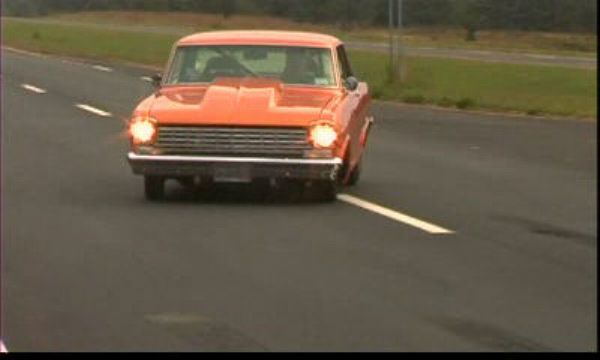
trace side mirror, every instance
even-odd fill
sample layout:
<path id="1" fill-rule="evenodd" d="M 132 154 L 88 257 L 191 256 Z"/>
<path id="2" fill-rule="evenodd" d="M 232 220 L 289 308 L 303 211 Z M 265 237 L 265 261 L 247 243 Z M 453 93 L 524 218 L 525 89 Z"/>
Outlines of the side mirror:
<path id="1" fill-rule="evenodd" d="M 356 77 L 352 76 L 351 76 L 344 80 L 344 86 L 347 90 L 352 91 L 358 90 L 357 89 L 359 85 L 359 81 Z"/>
<path id="2" fill-rule="evenodd" d="M 151 82 L 154 87 L 158 89 L 159 88 L 161 87 L 163 78 L 161 74 L 156 74 L 151 77 Z"/>

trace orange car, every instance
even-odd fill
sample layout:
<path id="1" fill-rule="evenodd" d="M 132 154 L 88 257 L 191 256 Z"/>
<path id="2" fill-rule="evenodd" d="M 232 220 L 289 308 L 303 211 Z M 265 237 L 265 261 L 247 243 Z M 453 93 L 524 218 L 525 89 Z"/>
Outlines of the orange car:
<path id="1" fill-rule="evenodd" d="M 135 174 L 145 176 L 145 196 L 150 200 L 160 200 L 164 195 L 164 184 L 167 179 L 175 179 L 185 184 L 233 182 L 247 183 L 257 180 L 276 182 L 296 181 L 315 190 L 326 200 L 334 200 L 339 186 L 356 184 L 360 176 L 362 159 L 373 120 L 369 112 L 371 100 L 367 85 L 354 77 L 343 43 L 334 37 L 319 34 L 269 31 L 227 31 L 195 34 L 181 39 L 174 48 L 165 73 L 154 77 L 155 93 L 138 105 L 129 124 L 131 148 L 128 158 Z"/>

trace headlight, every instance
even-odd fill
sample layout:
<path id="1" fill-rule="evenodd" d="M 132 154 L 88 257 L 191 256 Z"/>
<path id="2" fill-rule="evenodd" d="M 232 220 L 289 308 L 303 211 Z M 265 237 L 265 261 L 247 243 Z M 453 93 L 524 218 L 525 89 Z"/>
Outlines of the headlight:
<path id="1" fill-rule="evenodd" d="M 155 126 L 156 121 L 153 119 L 145 117 L 136 117 L 130 122 L 129 132 L 135 144 L 140 145 L 150 144 L 154 141 L 157 134 L 156 124 Z"/>
<path id="2" fill-rule="evenodd" d="M 314 145 L 319 148 L 330 148 L 337 141 L 338 135 L 334 128 L 328 125 L 318 125 L 313 127 L 311 131 L 311 140 Z"/>

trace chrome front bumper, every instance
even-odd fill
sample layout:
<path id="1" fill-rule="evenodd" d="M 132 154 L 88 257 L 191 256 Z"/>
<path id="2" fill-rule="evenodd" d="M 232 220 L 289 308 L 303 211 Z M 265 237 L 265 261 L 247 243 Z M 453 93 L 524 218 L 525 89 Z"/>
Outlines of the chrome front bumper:
<path id="1" fill-rule="evenodd" d="M 328 159 L 288 159 L 266 158 L 224 157 L 179 156 L 140 155 L 130 152 L 128 156 L 128 160 L 133 170 L 134 174 L 141 175 L 172 177 L 186 177 L 191 176 L 210 177 L 216 180 L 247 181 L 264 178 L 309 180 L 331 180 L 335 179 L 343 163 L 342 159 L 338 158 Z"/>

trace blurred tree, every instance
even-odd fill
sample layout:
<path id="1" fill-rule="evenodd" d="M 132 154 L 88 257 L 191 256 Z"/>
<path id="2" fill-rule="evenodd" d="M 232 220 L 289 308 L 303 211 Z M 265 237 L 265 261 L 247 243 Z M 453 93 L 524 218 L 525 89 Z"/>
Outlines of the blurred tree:
<path id="1" fill-rule="evenodd" d="M 477 41 L 477 31 L 483 26 L 483 19 L 485 19 L 484 5 L 484 1 L 478 0 L 453 0 L 451 4 L 454 11 L 454 16 L 459 25 L 463 27 L 466 31 L 466 41 Z"/>
<path id="2" fill-rule="evenodd" d="M 232 16 L 236 11 L 236 0 L 222 0 L 220 1 L 219 1 L 221 9 L 221 12 L 224 18 L 228 18 Z"/>
<path id="3" fill-rule="evenodd" d="M 371 25 L 386 26 L 388 21 L 388 11 L 387 0 L 1 0 L 3 13 L 12 16 L 40 16 L 52 11 L 111 10 L 134 10 L 204 12 L 221 14 L 226 18 L 238 13 L 264 14 L 292 19 L 297 21 L 335 24 L 348 28 L 358 25 Z M 467 29 L 468 38 L 474 39 L 479 29 L 501 29 L 597 32 L 597 0 L 405 0 L 405 22 L 407 26 L 461 26 Z"/>

